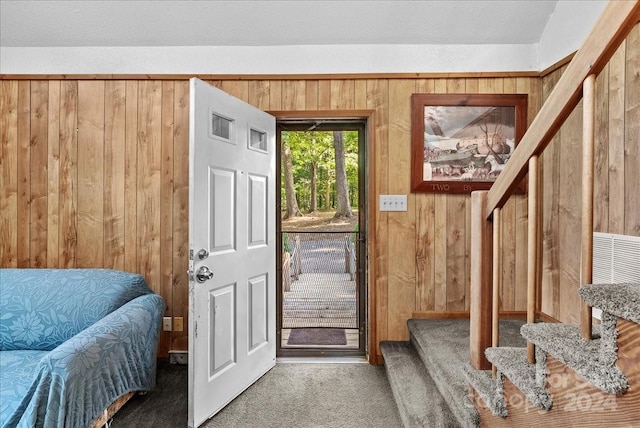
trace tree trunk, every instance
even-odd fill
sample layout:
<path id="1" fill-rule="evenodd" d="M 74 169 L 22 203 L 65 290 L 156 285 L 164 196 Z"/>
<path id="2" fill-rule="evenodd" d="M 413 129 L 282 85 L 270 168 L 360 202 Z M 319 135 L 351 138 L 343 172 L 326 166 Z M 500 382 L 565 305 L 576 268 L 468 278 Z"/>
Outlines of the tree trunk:
<path id="1" fill-rule="evenodd" d="M 282 155 L 284 162 L 285 183 L 286 205 L 286 213 L 285 218 L 297 217 L 302 216 L 302 214 L 298 206 L 294 185 L 293 168 L 290 149 L 288 145 L 283 145 L 283 151 Z"/>
<path id="2" fill-rule="evenodd" d="M 327 180 L 325 190 L 325 209 L 330 211 L 331 207 L 331 186 L 332 188 L 331 176 L 328 172 L 327 175 Z"/>
<path id="3" fill-rule="evenodd" d="M 336 179 L 337 204 L 334 218 L 347 217 L 353 217 L 353 213 L 351 207 L 349 199 L 349 192 L 345 164 L 345 158 L 343 138 L 343 133 L 339 131 L 334 131 L 333 134 L 334 140 Z"/>
<path id="4" fill-rule="evenodd" d="M 311 193 L 310 212 L 316 212 L 318 208 L 317 199 L 317 163 L 312 161 L 310 165 L 311 167 Z"/>

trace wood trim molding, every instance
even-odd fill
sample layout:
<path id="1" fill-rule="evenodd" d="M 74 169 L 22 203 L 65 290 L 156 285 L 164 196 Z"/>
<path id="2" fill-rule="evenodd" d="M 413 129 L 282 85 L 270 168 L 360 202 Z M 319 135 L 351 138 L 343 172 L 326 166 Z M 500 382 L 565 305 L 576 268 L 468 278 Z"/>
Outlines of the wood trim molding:
<path id="1" fill-rule="evenodd" d="M 465 72 L 383 73 L 303 74 L 198 74 L 191 75 L 181 74 L 0 74 L 0 80 L 187 80 L 194 77 L 204 80 L 214 80 L 222 81 L 227 80 L 242 81 L 265 80 L 358 80 L 381 79 L 427 79 L 450 78 L 496 78 L 519 77 L 540 77 L 540 71 L 517 71 L 497 72 Z"/>
<path id="2" fill-rule="evenodd" d="M 412 319 L 470 319 L 470 311 L 416 311 L 412 313 Z M 499 311 L 499 319 L 519 319 L 526 320 L 526 311 Z"/>
<path id="3" fill-rule="evenodd" d="M 546 68 L 539 73 L 539 77 L 543 78 L 552 73 L 558 70 L 567 64 L 570 63 L 574 56 L 575 56 L 576 52 L 573 52 L 555 63 Z"/>
<path id="4" fill-rule="evenodd" d="M 561 322 L 557 319 L 545 313 L 541 312 L 537 312 L 536 315 L 536 319 L 541 321 L 544 322 L 555 323 L 559 323 Z"/>

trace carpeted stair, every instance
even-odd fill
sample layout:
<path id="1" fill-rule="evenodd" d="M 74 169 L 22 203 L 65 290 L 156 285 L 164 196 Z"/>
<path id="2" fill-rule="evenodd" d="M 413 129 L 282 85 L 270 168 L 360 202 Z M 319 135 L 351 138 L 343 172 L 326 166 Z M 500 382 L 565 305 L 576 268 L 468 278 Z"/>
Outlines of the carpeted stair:
<path id="1" fill-rule="evenodd" d="M 383 355 L 388 368 L 387 372 L 391 385 L 397 384 L 416 383 L 408 374 L 392 369 L 389 362 L 398 361 L 398 353 L 417 354 L 420 360 L 420 364 L 413 358 L 411 364 L 424 367 L 437 388 L 437 392 L 431 391 L 429 400 L 417 405 L 403 403 L 407 398 L 400 395 L 395 395 L 400 412 L 406 411 L 413 413 L 403 416 L 403 420 L 420 421 L 425 411 L 424 407 L 441 400 L 447 404 L 456 424 L 449 426 L 476 427 L 479 423 L 479 416 L 468 395 L 468 383 L 463 368 L 469 361 L 469 319 L 444 319 L 442 320 L 408 320 L 408 326 L 411 339 L 410 346 L 405 342 L 385 342 Z M 514 346 L 525 344 L 518 330 L 523 323 L 517 320 L 502 320 L 501 325 L 501 342 Z M 432 420 L 427 420 L 425 425 L 405 425 L 409 427 L 438 427 Z M 409 357 L 404 357 L 407 362 Z"/>
<path id="2" fill-rule="evenodd" d="M 640 284 L 636 283 L 625 283 L 621 284 L 606 284 L 588 285 L 580 287 L 578 292 L 583 301 L 591 306 L 602 310 L 618 317 L 640 324 Z"/>
<path id="3" fill-rule="evenodd" d="M 504 375 L 498 372 L 495 379 L 491 370 L 476 370 L 469 363 L 462 367 L 467 381 L 473 388 L 485 404 L 491 411 L 493 415 L 501 417 L 507 416 L 507 408 L 503 393 Z"/>
<path id="4" fill-rule="evenodd" d="M 397 404 L 401 418 L 405 427 L 433 427 L 453 428 L 459 426 L 449 407 L 440 394 L 434 381 L 428 373 L 416 351 L 409 342 L 386 341 L 381 342 L 380 346 L 391 388 Z"/>
<path id="5" fill-rule="evenodd" d="M 512 348 L 508 347 L 488 348 L 485 352 L 487 359 L 527 397 L 533 404 L 546 410 L 552 408 L 552 398 L 546 389 L 546 353 L 550 354 L 579 374 L 596 387 L 609 394 L 618 394 L 627 391 L 628 385 L 626 377 L 616 365 L 617 355 L 617 321 L 620 317 L 640 324 L 640 284 L 585 285 L 578 290 L 581 297 L 590 306 L 602 309 L 602 324 L 594 326 L 592 340 L 588 341 L 582 339 L 577 325 L 554 323 L 539 323 L 523 325 L 520 330 L 523 337 L 536 345 L 536 364 L 528 364 L 526 348 Z M 504 406 L 503 387 L 500 377 L 492 380 L 490 371 L 478 371 L 468 366 L 466 370 L 469 382 L 495 416 L 507 416 L 507 410 Z"/>
<path id="6" fill-rule="evenodd" d="M 493 347 L 486 349 L 485 354 L 488 360 L 517 387 L 518 387 L 533 404 L 545 410 L 550 410 L 552 403 L 551 397 L 545 388 L 546 380 L 546 356 L 544 352 L 536 351 L 536 364 L 530 364 L 527 359 L 527 348 L 517 347 Z"/>

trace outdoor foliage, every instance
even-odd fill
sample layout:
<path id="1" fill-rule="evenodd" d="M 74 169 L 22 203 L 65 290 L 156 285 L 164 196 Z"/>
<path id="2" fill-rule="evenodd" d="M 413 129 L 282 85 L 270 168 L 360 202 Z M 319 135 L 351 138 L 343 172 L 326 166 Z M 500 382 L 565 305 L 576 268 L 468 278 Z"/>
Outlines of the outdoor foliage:
<path id="1" fill-rule="evenodd" d="M 294 186 L 298 207 L 303 212 L 312 212 L 318 210 L 335 210 L 337 202 L 336 185 L 336 172 L 333 131 L 282 131 L 282 145 L 290 148 Z M 350 203 L 352 207 L 358 207 L 358 131 L 343 131 L 343 136 L 346 172 Z M 286 210 L 285 168 L 282 167 L 282 207 Z"/>

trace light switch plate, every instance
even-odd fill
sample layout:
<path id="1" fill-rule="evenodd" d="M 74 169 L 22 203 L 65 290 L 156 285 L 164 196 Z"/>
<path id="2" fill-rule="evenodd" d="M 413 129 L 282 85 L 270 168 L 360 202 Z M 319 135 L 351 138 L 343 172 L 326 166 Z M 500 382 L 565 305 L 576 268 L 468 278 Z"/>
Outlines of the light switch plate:
<path id="1" fill-rule="evenodd" d="M 407 211 L 407 195 L 380 195 L 380 211 Z"/>

